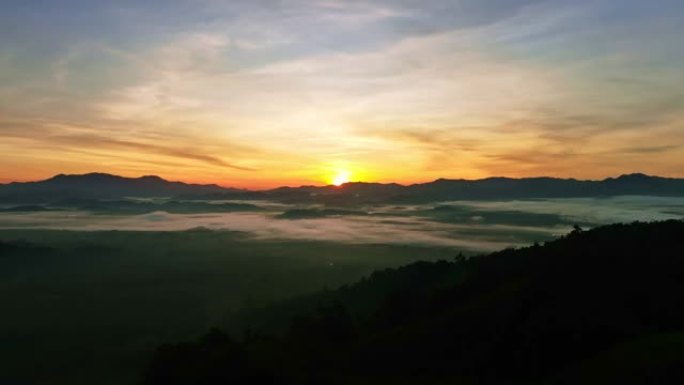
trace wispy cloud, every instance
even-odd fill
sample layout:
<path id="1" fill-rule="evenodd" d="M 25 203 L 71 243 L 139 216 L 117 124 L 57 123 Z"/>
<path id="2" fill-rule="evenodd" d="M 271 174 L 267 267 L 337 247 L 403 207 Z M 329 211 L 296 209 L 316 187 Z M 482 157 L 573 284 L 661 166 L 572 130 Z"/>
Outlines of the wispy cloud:
<path id="1" fill-rule="evenodd" d="M 90 135 L 73 135 L 71 136 L 52 136 L 48 139 L 52 142 L 76 144 L 86 147 L 127 149 L 138 150 L 148 153 L 162 155 L 174 158 L 178 158 L 202 162 L 211 165 L 245 171 L 253 171 L 256 169 L 229 163 L 218 157 L 209 155 L 203 152 L 195 152 L 187 148 L 173 147 L 155 144 L 113 139 L 100 136 Z"/>
<path id="2" fill-rule="evenodd" d="M 35 178 L 55 173 L 57 166 L 78 170 L 92 167 L 93 157 L 74 156 L 79 147 L 127 158 L 126 170 L 138 169 L 133 159 L 149 156 L 162 162 L 185 162 L 187 166 L 159 168 L 161 172 L 192 178 L 201 169 L 208 176 L 243 181 L 245 171 L 258 180 L 292 180 L 316 183 L 330 164 L 351 164 L 372 179 L 412 181 L 441 177 L 477 177 L 495 174 L 528 175 L 537 173 L 589 178 L 647 165 L 654 174 L 682 175 L 684 115 L 683 90 L 682 3 L 664 0 L 654 2 L 569 2 L 557 0 L 430 0 L 419 2 L 404 0 L 164 1 L 123 1 L 112 3 L 68 1 L 58 7 L 47 4 L 25 4 L 11 0 L 0 6 L 0 138 L 0 149 L 9 164 L 25 164 Z M 60 145 L 28 156 L 23 154 L 51 141 Z"/>

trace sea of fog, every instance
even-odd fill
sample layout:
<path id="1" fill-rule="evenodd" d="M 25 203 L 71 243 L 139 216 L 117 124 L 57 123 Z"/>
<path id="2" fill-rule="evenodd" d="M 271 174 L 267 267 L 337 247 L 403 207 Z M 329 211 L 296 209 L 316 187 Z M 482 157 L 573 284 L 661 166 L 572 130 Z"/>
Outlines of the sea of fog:
<path id="1" fill-rule="evenodd" d="M 6 211 L 0 213 L 0 229 L 57 229 L 90 231 L 105 230 L 176 231 L 200 228 L 243 232 L 257 239 L 321 240 L 348 243 L 409 244 L 449 246 L 476 251 L 486 251 L 544 241 L 566 233 L 576 224 L 585 227 L 621 222 L 679 219 L 684 218 L 684 198 L 670 197 L 621 196 L 608 198 L 547 199 L 496 201 L 457 201 L 415 205 L 381 205 L 338 208 L 314 205 L 288 204 L 260 201 L 206 201 L 208 208 L 182 213 L 171 213 L 161 209 L 143 213 L 129 214 L 115 211 L 97 212 L 80 209 L 66 209 L 38 211 Z M 226 203 L 248 204 L 255 206 L 255 211 L 231 211 L 210 209 Z"/>

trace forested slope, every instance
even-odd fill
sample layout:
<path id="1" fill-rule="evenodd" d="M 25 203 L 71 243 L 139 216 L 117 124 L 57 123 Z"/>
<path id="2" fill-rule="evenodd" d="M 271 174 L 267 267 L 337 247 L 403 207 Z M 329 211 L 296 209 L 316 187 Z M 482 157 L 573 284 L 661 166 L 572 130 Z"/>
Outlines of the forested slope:
<path id="1" fill-rule="evenodd" d="M 251 331 L 235 338 L 215 329 L 195 342 L 161 346 L 144 375 L 143 384 L 193 384 L 246 383 L 260 379 L 279 384 L 401 384 L 462 383 L 467 384 L 540 383 L 680 383 L 684 378 L 684 296 L 684 221 L 619 224 L 583 231 L 579 228 L 558 240 L 521 249 L 508 249 L 488 255 L 444 262 L 420 263 L 378 273 L 354 285 L 253 313 Z M 275 328 L 272 321 L 287 322 L 287 327 Z M 257 322 L 259 317 L 273 319 L 269 322 Z"/>

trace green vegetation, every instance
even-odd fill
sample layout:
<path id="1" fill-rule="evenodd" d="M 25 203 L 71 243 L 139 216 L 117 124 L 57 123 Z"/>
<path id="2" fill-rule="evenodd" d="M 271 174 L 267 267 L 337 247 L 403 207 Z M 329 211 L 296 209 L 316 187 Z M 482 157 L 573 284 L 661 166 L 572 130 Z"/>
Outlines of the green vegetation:
<path id="1" fill-rule="evenodd" d="M 419 212 L 415 214 L 436 220 L 441 222 L 458 224 L 469 223 L 480 223 L 523 226 L 545 226 L 572 225 L 578 222 L 573 218 L 567 218 L 559 214 L 541 213 L 537 213 L 509 210 L 488 210 L 478 209 L 464 205 L 455 205 L 438 205 L 430 209 Z M 584 221 L 583 225 L 590 225 L 592 224 Z"/>
<path id="2" fill-rule="evenodd" d="M 242 317 L 251 328 L 237 339 L 215 329 L 197 341 L 161 346 L 143 375 L 143 384 L 234 384 L 263 382 L 275 384 L 487 384 L 628 383 L 641 384 L 684 382 L 684 306 L 683 221 L 610 225 L 584 232 L 578 227 L 565 237 L 548 243 L 515 250 L 509 249 L 479 257 L 459 257 L 453 262 L 416 263 L 406 267 L 376 273 L 357 284 L 272 307 L 266 307 Z M 289 319 L 285 327 L 275 325 Z"/>
<path id="3" fill-rule="evenodd" d="M 285 219 L 306 219 L 323 218 L 331 216 L 364 216 L 369 214 L 367 212 L 359 210 L 351 210 L 335 208 L 318 209 L 316 208 L 303 208 L 299 209 L 290 209 L 276 216 L 276 218 Z"/>
<path id="4" fill-rule="evenodd" d="M 683 221 L 608 226 L 586 231 L 577 228 L 562 239 L 521 249 L 508 249 L 481 257 L 463 256 L 451 248 L 386 245 L 361 245 L 308 241 L 263 240 L 244 233 L 198 229 L 179 232 L 0 230 L 0 300 L 4 306 L 0 324 L 0 384 L 134 384 L 139 372 L 145 385 L 244 383 L 260 381 L 276 384 L 429 384 L 452 383 L 477 384 L 666 383 L 684 379 L 684 309 Z"/>
<path id="5" fill-rule="evenodd" d="M 450 257 L 451 249 L 430 247 L 378 245 L 357 245 L 309 241 L 281 241 L 257 239 L 242 233 L 196 229 L 190 231 L 170 232 L 6 230 L 0 231 L 0 302 L 3 306 L 0 321 L 0 384 L 130 384 L 156 346 L 162 342 L 194 338 L 213 326 L 231 325 L 232 314 L 279 300 L 355 281 L 377 269 L 405 264 L 419 259 L 436 260 Z"/>

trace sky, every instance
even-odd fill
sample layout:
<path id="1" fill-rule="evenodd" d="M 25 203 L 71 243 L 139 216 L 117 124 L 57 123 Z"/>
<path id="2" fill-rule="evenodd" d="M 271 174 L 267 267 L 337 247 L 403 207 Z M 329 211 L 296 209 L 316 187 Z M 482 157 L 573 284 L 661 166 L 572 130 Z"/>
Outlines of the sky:
<path id="1" fill-rule="evenodd" d="M 2 0 L 0 8 L 0 183 L 42 179 L 60 173 L 108 172 L 128 176 L 159 175 L 168 179 L 251 188 L 330 183 L 341 178 L 362 181 L 413 183 L 445 178 L 552 176 L 597 179 L 632 172 L 684 177 L 684 4 L 679 0 L 346 0 L 145 0 L 89 1 L 76 0 Z"/>

